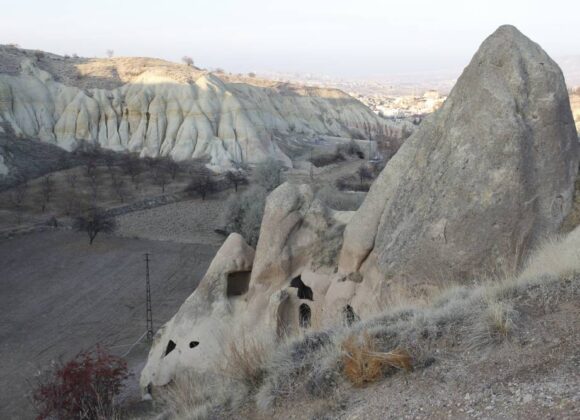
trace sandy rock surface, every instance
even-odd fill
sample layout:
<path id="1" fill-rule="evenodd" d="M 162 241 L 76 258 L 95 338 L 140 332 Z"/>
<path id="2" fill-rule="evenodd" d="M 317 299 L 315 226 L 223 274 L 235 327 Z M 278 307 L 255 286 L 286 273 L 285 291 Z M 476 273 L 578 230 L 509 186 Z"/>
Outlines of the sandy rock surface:
<path id="1" fill-rule="evenodd" d="M 475 274 L 485 274 L 503 264 L 508 269 L 518 267 L 528 250 L 534 247 L 543 236 L 556 232 L 571 206 L 578 165 L 578 139 L 570 108 L 566 86 L 560 68 L 540 47 L 511 26 L 503 26 L 485 40 L 462 75 L 442 108 L 426 120 L 401 148 L 374 183 L 364 203 L 347 227 L 339 267 L 345 272 L 360 271 L 378 280 L 395 277 L 417 282 L 436 277 L 463 280 Z"/>

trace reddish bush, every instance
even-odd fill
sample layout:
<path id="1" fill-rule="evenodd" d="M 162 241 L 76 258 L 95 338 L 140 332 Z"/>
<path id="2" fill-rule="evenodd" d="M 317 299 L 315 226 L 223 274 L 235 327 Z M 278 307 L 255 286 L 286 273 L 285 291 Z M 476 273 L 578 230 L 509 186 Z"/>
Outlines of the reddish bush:
<path id="1" fill-rule="evenodd" d="M 38 411 L 38 420 L 51 418 L 66 419 L 98 419 L 111 418 L 114 410 L 114 397 L 120 393 L 123 380 L 129 376 L 126 361 L 107 352 L 104 348 L 98 346 L 95 350 L 82 352 L 66 363 L 58 363 L 50 370 L 40 377 L 33 393 L 33 399 Z"/>

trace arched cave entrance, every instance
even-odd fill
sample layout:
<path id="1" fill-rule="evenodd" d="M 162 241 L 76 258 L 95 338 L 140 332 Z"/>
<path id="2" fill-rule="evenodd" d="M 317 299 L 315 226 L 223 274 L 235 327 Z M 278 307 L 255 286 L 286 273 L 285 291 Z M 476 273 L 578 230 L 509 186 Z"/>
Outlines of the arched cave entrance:
<path id="1" fill-rule="evenodd" d="M 301 328 L 309 328 L 311 325 L 311 310 L 309 306 L 304 303 L 300 305 L 299 310 L 299 324 Z"/>
<path id="2" fill-rule="evenodd" d="M 313 292 L 311 288 L 304 284 L 302 280 L 300 275 L 291 280 L 290 287 L 297 288 L 298 290 L 298 298 L 313 301 Z"/>
<path id="3" fill-rule="evenodd" d="M 244 294 L 248 291 L 251 274 L 251 271 L 245 271 L 241 272 L 236 272 L 228 274 L 227 279 L 227 296 L 230 297 L 235 296 L 239 296 Z"/>
<path id="4" fill-rule="evenodd" d="M 348 326 L 352 325 L 352 324 L 360 319 L 356 313 L 354 311 L 351 305 L 347 305 L 343 308 L 342 312 L 344 323 Z"/>

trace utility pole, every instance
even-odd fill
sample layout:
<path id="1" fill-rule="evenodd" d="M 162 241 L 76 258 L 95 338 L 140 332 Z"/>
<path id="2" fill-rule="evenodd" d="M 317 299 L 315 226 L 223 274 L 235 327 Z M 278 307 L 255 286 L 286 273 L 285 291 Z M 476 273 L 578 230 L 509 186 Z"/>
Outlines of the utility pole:
<path id="1" fill-rule="evenodd" d="M 149 253 L 145 253 L 146 271 L 146 313 L 147 333 L 147 337 L 148 341 L 152 340 L 154 335 L 153 328 L 152 310 L 151 303 L 150 277 L 149 264 Z"/>

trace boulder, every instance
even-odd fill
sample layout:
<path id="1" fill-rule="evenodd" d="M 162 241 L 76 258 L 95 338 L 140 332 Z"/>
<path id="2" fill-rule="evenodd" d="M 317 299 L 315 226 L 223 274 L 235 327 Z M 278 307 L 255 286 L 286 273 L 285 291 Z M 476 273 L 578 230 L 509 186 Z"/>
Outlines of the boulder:
<path id="1" fill-rule="evenodd" d="M 526 255 L 543 237 L 555 232 L 570 209 L 578 165 L 578 139 L 571 112 L 566 85 L 560 68 L 542 49 L 512 26 L 502 26 L 485 40 L 461 76 L 441 109 L 424 121 L 420 127 L 404 144 L 375 181 L 366 199 L 346 228 L 339 263 L 341 273 L 361 272 L 368 287 L 376 297 L 393 282 L 400 281 L 412 287 L 430 282 L 455 280 L 466 282 L 499 269 L 518 270 Z"/>

